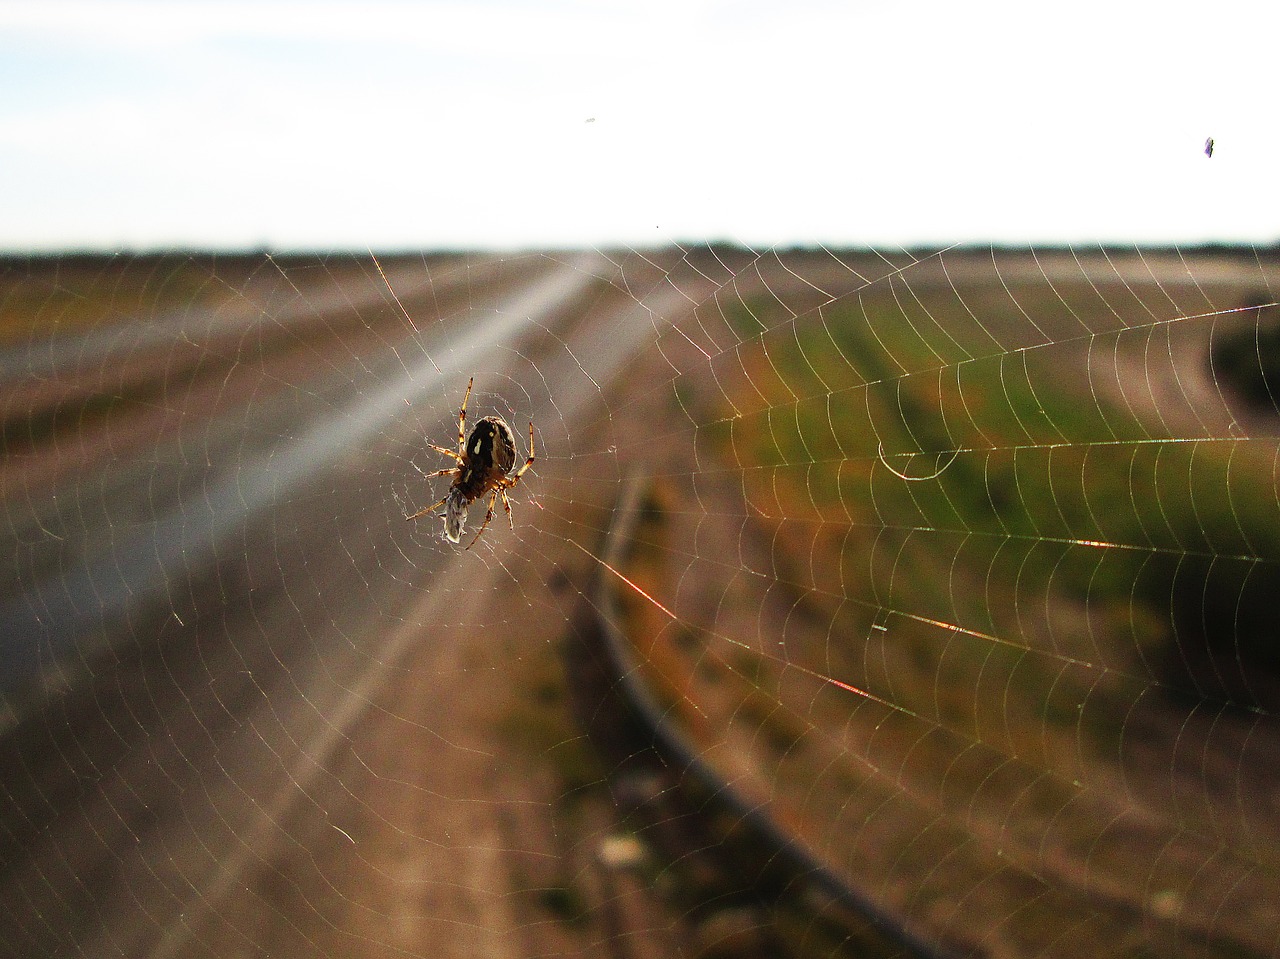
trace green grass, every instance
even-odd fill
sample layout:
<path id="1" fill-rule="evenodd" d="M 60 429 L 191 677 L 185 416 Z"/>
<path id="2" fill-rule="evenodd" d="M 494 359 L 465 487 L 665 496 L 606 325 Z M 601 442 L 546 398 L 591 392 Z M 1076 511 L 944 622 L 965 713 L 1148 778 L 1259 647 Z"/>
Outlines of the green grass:
<path id="1" fill-rule="evenodd" d="M 749 302 L 727 316 L 741 343 L 713 359 L 718 408 L 680 395 L 681 409 L 699 409 L 695 439 L 708 505 L 696 515 L 697 547 L 673 492 L 666 530 L 626 571 L 676 611 L 677 627 L 636 600 L 631 619 L 647 679 L 687 693 L 670 712 L 714 762 L 722 756 L 735 781 L 768 796 L 785 827 L 861 867 L 880 852 L 862 833 L 886 843 L 894 874 L 922 876 L 910 892 L 913 908 L 949 910 L 959 887 L 973 917 L 994 910 L 1021 951 L 1042 952 L 1061 933 L 1061 902 L 1041 899 L 1038 874 L 1046 848 L 1081 868 L 1103 872 L 1099 849 L 1123 849 L 1112 870 L 1135 888 L 1164 839 L 1157 829 L 1117 841 L 1079 809 L 1106 808 L 1118 767 L 1147 733 L 1135 715 L 1181 738 L 1197 714 L 1228 716 L 1214 699 L 1253 705 L 1266 692 L 1249 678 L 1279 672 L 1280 514 L 1275 436 L 1163 409 L 1145 391 L 1150 350 L 1192 346 L 1206 353 L 1211 320 L 1155 342 L 1146 328 L 1192 288 L 1111 288 L 1104 298 L 1085 284 L 1009 292 L 988 280 L 974 284 L 864 293 L 797 318 L 771 297 Z M 763 579 L 739 577 L 732 561 L 684 572 L 683 557 L 731 533 L 751 568 L 764 555 Z M 1098 942 L 1127 927 L 1140 898 L 1111 908 L 1083 891 L 1079 901 L 1096 910 Z M 1205 954 L 1230 954 L 1230 942 L 1213 942 Z"/>
<path id="2" fill-rule="evenodd" d="M 917 301 L 899 287 L 836 305 L 795 322 L 766 300 L 743 305 L 730 319 L 743 341 L 734 355 L 742 371 L 720 418 L 698 437 L 742 474 L 751 504 L 782 527 L 780 542 L 807 548 L 813 527 L 838 575 L 836 590 L 816 591 L 843 623 L 833 634 L 862 636 L 878 610 L 899 611 L 995 638 L 996 644 L 1040 655 L 1037 701 L 1065 663 L 1079 660 L 1181 686 L 1197 679 L 1167 671 L 1145 676 L 1153 656 L 1166 666 L 1189 648 L 1240 652 L 1251 667 L 1280 667 L 1267 638 L 1280 630 L 1263 597 L 1280 587 L 1280 504 L 1272 471 L 1275 440 L 1161 433 L 1155 405 L 1123 407 L 1091 379 L 1094 356 L 1115 353 L 1088 335 L 1123 337 L 1125 333 L 1079 290 L 1069 291 L 1075 316 L 1050 293 L 1012 295 L 991 286 L 941 290 Z M 900 634 L 904 654 L 926 671 L 939 668 L 941 635 L 916 623 Z M 990 638 L 972 642 L 970 668 L 951 664 L 953 680 L 963 685 L 992 654 Z M 1043 722 L 1076 723 L 1077 715 L 1051 708 L 1037 712 Z M 1077 631 L 1062 625 L 1070 608 L 1093 611 Z M 1021 309 L 1061 339 L 1052 343 L 1029 323 Z M 854 647 L 844 665 L 856 673 L 861 653 Z M 802 590 L 807 581 L 798 556 L 793 573 Z M 906 475 L 938 477 L 907 483 L 884 464 Z M 1216 692 L 1239 697 L 1239 687 Z"/>

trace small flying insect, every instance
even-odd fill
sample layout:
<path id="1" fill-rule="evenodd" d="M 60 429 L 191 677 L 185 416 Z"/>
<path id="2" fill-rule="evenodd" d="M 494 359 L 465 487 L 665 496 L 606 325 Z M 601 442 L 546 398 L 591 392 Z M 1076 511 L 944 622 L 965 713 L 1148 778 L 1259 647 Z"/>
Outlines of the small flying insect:
<path id="1" fill-rule="evenodd" d="M 406 516 L 406 520 L 415 520 L 445 505 L 443 537 L 454 543 L 460 542 L 469 505 L 486 494 L 490 494 L 486 516 L 479 530 L 466 549 L 473 547 L 492 520 L 497 499 L 500 495 L 512 531 L 514 527 L 506 491 L 512 488 L 535 461 L 533 423 L 529 423 L 529 454 L 525 463 L 514 474 L 508 475 L 514 463 L 516 454 L 513 433 L 500 416 L 487 416 L 479 421 L 468 438 L 465 431 L 467 405 L 474 381 L 471 377 L 459 412 L 457 452 L 432 444 L 430 448 L 457 461 L 457 465 L 428 474 L 427 478 L 454 474 L 454 479 L 445 497 L 428 507 Z"/>
<path id="2" fill-rule="evenodd" d="M 1212 157 L 1214 148 L 1214 139 L 1211 136 L 1204 141 L 1204 152 L 1207 157 Z"/>

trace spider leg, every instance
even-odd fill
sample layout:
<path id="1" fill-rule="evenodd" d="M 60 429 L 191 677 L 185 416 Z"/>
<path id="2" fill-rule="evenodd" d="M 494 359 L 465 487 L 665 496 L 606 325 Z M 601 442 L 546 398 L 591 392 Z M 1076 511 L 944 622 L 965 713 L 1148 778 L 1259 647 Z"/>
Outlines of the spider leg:
<path id="1" fill-rule="evenodd" d="M 514 486 L 525 472 L 535 462 L 534 447 L 534 438 L 533 425 L 530 421 L 529 428 L 529 455 L 525 463 L 521 466 L 517 472 L 507 479 L 506 484 L 506 488 Z"/>
<path id="2" fill-rule="evenodd" d="M 461 406 L 459 415 L 458 438 L 458 461 L 462 462 L 462 455 L 465 451 L 465 432 L 466 408 L 473 385 L 474 377 L 471 377 Z"/>
<path id="3" fill-rule="evenodd" d="M 453 458 L 459 463 L 463 462 L 464 457 L 458 453 L 433 444 L 428 444 L 429 448 L 440 453 Z"/>
<path id="4" fill-rule="evenodd" d="M 454 474 L 458 472 L 457 467 L 449 467 L 427 474 L 423 474 L 425 479 L 429 479 L 441 476 Z"/>
<path id="5" fill-rule="evenodd" d="M 466 549 L 469 550 L 476 543 L 491 521 L 493 517 L 493 513 L 498 493 L 496 489 L 490 498 L 485 518 L 481 526 L 476 535 Z"/>
<path id="6" fill-rule="evenodd" d="M 448 495 L 437 502 L 430 506 L 420 510 L 413 514 L 405 517 L 406 521 L 415 520 L 433 511 L 447 501 Z M 453 472 L 451 470 L 446 472 Z"/>
<path id="7" fill-rule="evenodd" d="M 514 531 L 514 526 L 511 507 L 510 503 L 506 494 L 505 488 L 500 487 L 499 490 L 504 508 L 508 519 L 510 528 Z"/>

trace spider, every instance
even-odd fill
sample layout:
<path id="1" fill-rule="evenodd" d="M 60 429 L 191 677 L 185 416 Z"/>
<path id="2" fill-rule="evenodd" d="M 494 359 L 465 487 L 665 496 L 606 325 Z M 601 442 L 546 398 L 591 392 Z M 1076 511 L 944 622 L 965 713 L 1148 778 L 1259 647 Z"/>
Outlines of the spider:
<path id="1" fill-rule="evenodd" d="M 491 493 L 484 522 L 466 550 L 474 546 L 493 518 L 496 501 L 500 495 L 512 531 L 514 527 L 506 491 L 514 486 L 535 461 L 533 423 L 529 423 L 529 455 L 525 463 L 512 475 L 508 475 L 515 461 L 515 446 L 512 432 L 503 419 L 497 416 L 488 416 L 480 420 L 467 439 L 465 429 L 467 404 L 475 380 L 471 377 L 459 412 L 457 452 L 432 444 L 429 448 L 457 460 L 457 465 L 428 474 L 427 478 L 453 474 L 455 477 L 446 496 L 434 504 L 406 517 L 406 520 L 416 520 L 446 503 L 444 538 L 454 543 L 460 542 L 468 507 L 487 493 Z"/>

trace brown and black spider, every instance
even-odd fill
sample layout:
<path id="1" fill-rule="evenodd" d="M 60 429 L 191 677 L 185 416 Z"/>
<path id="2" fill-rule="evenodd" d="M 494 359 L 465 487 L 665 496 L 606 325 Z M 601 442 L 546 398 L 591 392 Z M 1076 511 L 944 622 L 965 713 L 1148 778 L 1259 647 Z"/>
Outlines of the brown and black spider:
<path id="1" fill-rule="evenodd" d="M 479 421 L 467 439 L 465 431 L 466 409 L 474 381 L 471 377 L 459 413 L 457 452 L 430 443 L 430 448 L 456 460 L 458 465 L 429 474 L 427 478 L 453 474 L 455 477 L 446 496 L 434 504 L 406 517 L 406 520 L 416 520 L 446 503 L 444 538 L 456 544 L 461 540 L 468 506 L 487 493 L 491 493 L 484 522 L 466 549 L 471 549 L 492 520 L 497 498 L 501 496 L 510 526 L 514 529 L 510 504 L 505 491 L 515 486 L 534 461 L 533 423 L 529 423 L 529 457 L 516 473 L 507 476 L 515 462 L 515 446 L 512 432 L 500 416 L 488 416 Z"/>

